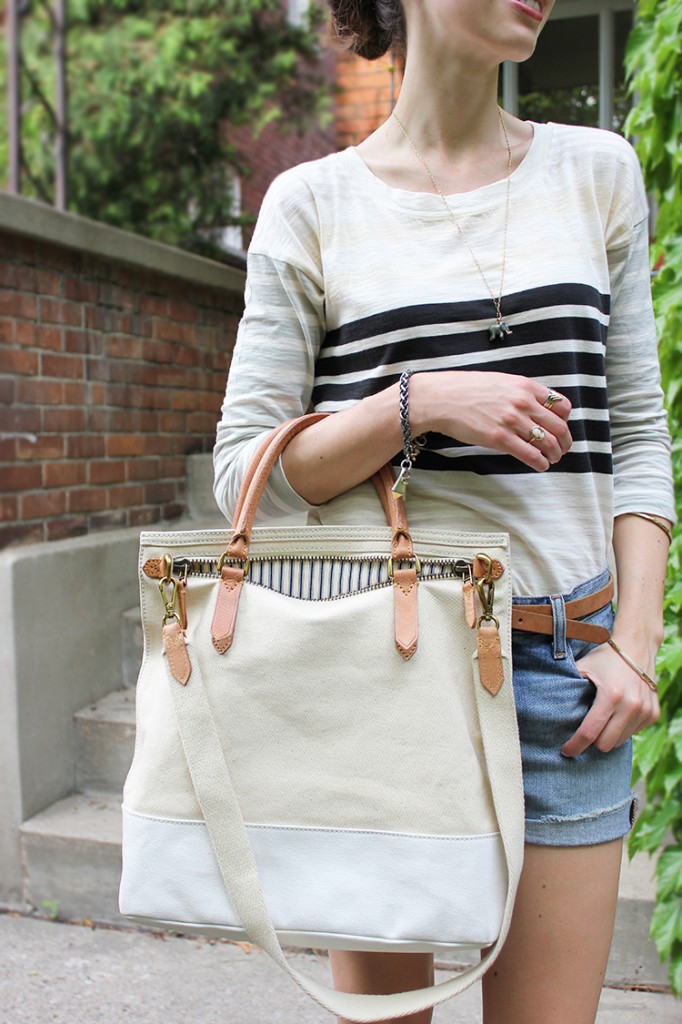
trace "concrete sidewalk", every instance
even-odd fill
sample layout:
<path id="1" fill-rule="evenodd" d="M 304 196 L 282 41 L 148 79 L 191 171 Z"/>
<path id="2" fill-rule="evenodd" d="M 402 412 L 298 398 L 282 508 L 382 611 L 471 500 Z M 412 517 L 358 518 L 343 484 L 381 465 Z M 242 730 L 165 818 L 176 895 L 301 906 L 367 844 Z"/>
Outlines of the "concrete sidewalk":
<path id="1" fill-rule="evenodd" d="M 166 936 L 150 933 L 59 923 L 4 912 L 0 918 L 0 1024 L 118 1024 L 138 1021 L 147 1024 L 332 1024 L 332 1016 L 312 1003 L 259 949 L 230 943 Z M 606 988 L 603 993 L 597 1024 L 681 1024 L 682 1004 L 668 994 Z M 480 1019 L 480 985 L 436 1009 L 433 1024 L 476 1024 Z M 304 953 L 291 955 L 298 968 L 317 980 L 329 980 L 326 957 Z M 448 973 L 439 971 L 439 980 L 445 980 Z"/>

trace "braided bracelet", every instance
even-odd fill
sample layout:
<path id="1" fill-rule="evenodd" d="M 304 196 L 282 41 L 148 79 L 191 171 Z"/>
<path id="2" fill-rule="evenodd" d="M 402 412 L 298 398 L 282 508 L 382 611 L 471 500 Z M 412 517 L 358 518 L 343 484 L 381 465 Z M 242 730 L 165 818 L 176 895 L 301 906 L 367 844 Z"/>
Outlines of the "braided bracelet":
<path id="1" fill-rule="evenodd" d="M 404 498 L 409 480 L 411 469 L 426 441 L 425 436 L 412 437 L 409 419 L 409 379 L 415 373 L 414 369 L 402 372 L 399 381 L 399 410 L 401 430 L 403 438 L 404 457 L 401 463 L 400 473 L 392 488 L 392 492 L 396 498 L 400 499 Z"/>
<path id="2" fill-rule="evenodd" d="M 658 692 L 658 687 L 655 681 L 628 656 L 612 638 L 609 638 L 606 643 L 615 650 L 626 663 L 645 683 L 653 692 Z"/>

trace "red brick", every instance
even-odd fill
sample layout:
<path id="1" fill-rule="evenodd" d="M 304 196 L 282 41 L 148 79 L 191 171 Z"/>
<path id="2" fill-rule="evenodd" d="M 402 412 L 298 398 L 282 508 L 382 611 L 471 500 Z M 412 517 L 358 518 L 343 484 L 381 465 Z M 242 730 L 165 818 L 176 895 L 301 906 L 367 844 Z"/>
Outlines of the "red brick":
<path id="1" fill-rule="evenodd" d="M 13 404 L 15 395 L 15 383 L 13 379 L 9 378 L 0 378 L 0 405 L 10 406 Z"/>
<path id="2" fill-rule="evenodd" d="M 85 516 L 76 516 L 62 517 L 59 519 L 50 521 L 46 524 L 47 534 L 47 539 L 51 541 L 84 535 L 88 532 L 87 520 Z"/>
<path id="3" fill-rule="evenodd" d="M 80 406 L 88 404 L 88 385 L 82 382 L 64 381 L 63 386 L 63 400 L 65 405 L 76 406 Z"/>
<path id="4" fill-rule="evenodd" d="M 0 318 L 0 343 L 11 345 L 15 343 L 15 333 L 16 321 L 12 318 Z"/>
<path id="5" fill-rule="evenodd" d="M 159 413 L 149 410 L 143 408 L 138 410 L 136 419 L 137 429 L 145 433 L 154 433 L 158 432 L 159 426 Z"/>
<path id="6" fill-rule="evenodd" d="M 66 509 L 66 493 L 61 490 L 42 490 L 34 493 L 24 494 L 21 499 L 21 512 L 23 520 L 52 517 L 63 514 Z"/>
<path id="7" fill-rule="evenodd" d="M 7 434 L 12 433 L 28 435 L 37 435 L 41 429 L 41 409 L 36 407 L 19 407 L 15 405 L 11 407 L 0 407 L 0 432 Z"/>
<path id="8" fill-rule="evenodd" d="M 178 411 L 195 411 L 197 404 L 197 396 L 194 390 L 188 391 L 176 391 L 172 393 L 171 404 L 172 409 Z"/>
<path id="9" fill-rule="evenodd" d="M 84 361 L 81 357 L 69 355 L 51 355 L 43 354 L 41 358 L 41 369 L 44 376 L 60 378 L 79 379 L 84 376 Z"/>
<path id="10" fill-rule="evenodd" d="M 38 357 L 37 353 L 20 350 L 13 350 L 2 348 L 0 351 L 0 372 L 5 373 L 11 373 L 25 375 L 34 375 L 38 373 Z"/>
<path id="11" fill-rule="evenodd" d="M 61 275 L 53 272 L 41 270 L 37 272 L 37 286 L 35 290 L 44 295 L 58 295 L 61 287 Z"/>
<path id="12" fill-rule="evenodd" d="M 186 463 L 184 458 L 165 458 L 160 460 L 158 472 L 159 478 L 184 478 L 186 471 Z"/>
<path id="13" fill-rule="evenodd" d="M 120 528 L 128 525 L 128 510 L 124 508 L 114 511 L 110 511 L 93 514 L 90 517 L 90 529 L 95 530 Z"/>
<path id="14" fill-rule="evenodd" d="M 151 295 L 142 295 L 140 299 L 139 309 L 142 314 L 158 317 L 167 317 L 169 304 L 167 299 Z"/>
<path id="15" fill-rule="evenodd" d="M 21 438 L 17 439 L 17 448 L 18 458 L 26 461 L 37 460 L 46 460 L 64 458 L 64 438 L 60 435 L 49 435 L 41 434 L 33 444 Z"/>
<path id="16" fill-rule="evenodd" d="M 127 485 L 118 487 L 113 486 L 108 489 L 108 508 L 130 507 L 143 504 L 144 494 L 144 488 L 139 485 Z"/>
<path id="17" fill-rule="evenodd" d="M 16 317 L 23 319 L 36 320 L 38 313 L 38 303 L 36 297 L 32 295 L 28 295 L 15 291 L 3 290 L 0 294 L 0 315 Z"/>
<path id="18" fill-rule="evenodd" d="M 82 459 L 100 458 L 105 455 L 105 440 L 103 437 L 90 434 L 85 434 L 79 435 L 77 434 L 67 437 L 67 457 L 71 459 Z"/>
<path id="19" fill-rule="evenodd" d="M 37 465 L 8 465 L 0 467 L 0 489 L 5 492 L 30 490 L 39 488 L 41 484 L 41 467 Z"/>
<path id="20" fill-rule="evenodd" d="M 79 512 L 101 511 L 107 508 L 107 489 L 102 487 L 100 488 L 85 488 L 74 490 L 68 492 L 68 510 L 70 513 Z"/>
<path id="21" fill-rule="evenodd" d="M 95 301 L 101 306 L 112 306 L 117 308 L 130 309 L 135 309 L 137 302 L 137 296 L 134 292 L 127 288 L 122 287 L 109 280 L 103 280 L 99 279 L 97 283 L 97 297 Z"/>
<path id="22" fill-rule="evenodd" d="M 178 429 L 178 414 L 171 412 L 159 412 L 159 432 L 162 434 L 174 434 Z"/>
<path id="23" fill-rule="evenodd" d="M 109 457 L 132 456 L 139 456 L 145 454 L 145 438 L 136 434 L 118 434 L 107 437 L 106 453 Z"/>
<path id="24" fill-rule="evenodd" d="M 86 329 L 64 329 L 64 347 L 67 352 L 78 354 L 87 354 L 96 356 L 100 355 L 104 352 L 105 344 L 105 338 L 100 332 Z"/>
<path id="25" fill-rule="evenodd" d="M 185 329 L 181 323 L 159 319 L 155 321 L 154 330 L 154 337 L 161 340 L 173 342 L 183 342 L 185 335 Z"/>
<path id="26" fill-rule="evenodd" d="M 183 515 L 186 508 L 185 504 L 175 502 L 163 506 L 162 511 L 162 518 L 168 520 L 176 519 Z"/>
<path id="27" fill-rule="evenodd" d="M 142 354 L 143 343 L 140 338 L 132 337 L 128 337 L 124 335 L 109 335 L 106 340 L 106 349 L 108 358 L 129 359 L 142 359 Z"/>
<path id="28" fill-rule="evenodd" d="M 76 487 L 86 483 L 87 475 L 87 463 L 75 461 L 46 463 L 43 469 L 43 483 L 45 487 Z"/>
<path id="29" fill-rule="evenodd" d="M 143 341 L 142 358 L 149 363 L 172 363 L 174 358 L 174 346 L 168 342 L 150 341 Z"/>
<path id="30" fill-rule="evenodd" d="M 208 434 L 215 433 L 218 418 L 216 414 L 212 412 L 202 412 L 190 413 L 187 418 L 187 428 L 188 432 L 198 434 Z"/>
<path id="31" fill-rule="evenodd" d="M 13 462 L 16 458 L 16 440 L 12 437 L 0 435 L 0 462 Z M 0 491 L 2 488 L 2 470 L 0 467 Z"/>
<path id="32" fill-rule="evenodd" d="M 138 527 L 152 524 L 158 522 L 161 517 L 160 510 L 153 508 L 141 508 L 130 510 L 129 517 L 129 522 L 131 526 Z"/>
<path id="33" fill-rule="evenodd" d="M 179 321 L 184 321 L 192 323 L 196 321 L 197 315 L 196 305 L 190 303 L 175 301 L 171 300 L 170 304 L 169 315 L 171 319 Z"/>
<path id="34" fill-rule="evenodd" d="M 82 307 L 76 303 L 46 298 L 42 298 L 40 304 L 40 319 L 44 322 L 66 324 L 79 327 L 82 326 L 83 316 Z"/>
<path id="35" fill-rule="evenodd" d="M 14 525 L 4 527 L 0 527 L 0 549 L 7 547 L 13 544 L 32 543 L 40 542 L 44 540 L 44 528 L 42 523 L 36 523 L 32 524 Z"/>
<path id="36" fill-rule="evenodd" d="M 43 324 L 30 322 L 18 322 L 16 326 L 16 339 L 19 344 L 53 351 L 61 351 L 63 347 L 62 327 L 51 327 Z"/>
<path id="37" fill-rule="evenodd" d="M 176 435 L 165 436 L 151 435 L 144 435 L 144 454 L 149 455 L 168 456 L 177 454 L 176 441 Z M 179 432 L 179 436 L 182 437 L 184 433 L 180 425 Z"/>
<path id="38" fill-rule="evenodd" d="M 60 405 L 63 400 L 63 388 L 62 383 L 58 381 L 39 379 L 19 379 L 16 383 L 16 400 L 19 405 Z"/>
<path id="39" fill-rule="evenodd" d="M 155 459 L 138 458 L 129 460 L 127 467 L 127 476 L 130 481 L 158 480 L 161 475 L 161 460 Z M 184 465 L 181 471 L 184 473 Z"/>
<path id="40" fill-rule="evenodd" d="M 97 282 L 92 280 L 88 280 L 78 277 L 64 277 L 64 298 L 72 301 L 95 304 L 97 301 Z"/>
<path id="41" fill-rule="evenodd" d="M 46 432 L 73 433 L 86 430 L 87 425 L 87 413 L 85 409 L 74 407 L 66 408 L 45 408 L 42 413 L 43 427 Z"/>
<path id="42" fill-rule="evenodd" d="M 15 497 L 0 497 L 0 522 L 4 522 L 4 523 L 16 521 L 18 514 L 18 499 Z"/>
<path id="43" fill-rule="evenodd" d="M 91 461 L 88 466 L 89 483 L 94 484 L 120 483 L 126 479 L 126 463 L 122 461 L 105 460 L 101 461 Z"/>
<path id="44" fill-rule="evenodd" d="M 144 490 L 144 504 L 159 504 L 166 502 L 173 501 L 176 497 L 176 488 L 174 482 L 156 482 L 145 485 Z"/>

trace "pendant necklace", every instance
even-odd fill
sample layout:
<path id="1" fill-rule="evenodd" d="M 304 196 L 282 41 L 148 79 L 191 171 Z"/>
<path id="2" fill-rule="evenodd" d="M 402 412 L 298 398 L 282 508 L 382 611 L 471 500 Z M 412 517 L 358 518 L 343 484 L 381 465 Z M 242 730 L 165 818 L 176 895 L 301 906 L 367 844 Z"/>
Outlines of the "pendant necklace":
<path id="1" fill-rule="evenodd" d="M 513 332 L 504 320 L 501 307 L 506 265 L 512 166 L 512 153 L 508 135 L 501 109 L 498 106 L 498 116 L 505 140 L 508 157 L 508 165 L 506 181 L 506 194 L 501 277 L 498 296 L 495 297 L 481 266 L 452 210 L 426 162 L 417 149 L 394 110 L 392 114 L 411 148 L 427 172 L 436 191 L 440 197 L 448 213 L 471 257 L 489 293 L 495 307 L 497 321 L 489 327 L 489 335 L 491 343 L 502 339 Z"/>

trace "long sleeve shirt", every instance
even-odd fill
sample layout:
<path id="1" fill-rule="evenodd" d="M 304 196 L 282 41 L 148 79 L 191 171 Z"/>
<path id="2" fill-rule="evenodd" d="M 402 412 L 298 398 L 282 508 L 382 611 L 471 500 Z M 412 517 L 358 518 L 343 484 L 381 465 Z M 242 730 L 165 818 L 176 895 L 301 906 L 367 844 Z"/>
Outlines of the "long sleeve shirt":
<path id="1" fill-rule="evenodd" d="M 215 495 L 229 518 L 242 477 L 264 431 L 311 408 L 333 414 L 394 383 L 402 371 L 487 370 L 525 375 L 567 395 L 573 406 L 569 421 L 573 442 L 570 452 L 543 474 L 532 470 L 512 456 L 431 433 L 411 475 L 406 511 L 410 525 L 510 533 L 516 594 L 564 593 L 602 570 L 608 561 L 614 517 L 633 510 L 674 518 L 669 436 L 661 389 L 649 283 L 647 202 L 638 162 L 630 145 L 614 133 L 580 127 L 536 124 L 530 150 L 512 175 L 502 314 L 512 333 L 497 341 L 489 339 L 503 263 L 506 179 L 446 199 L 480 268 L 436 195 L 395 189 L 374 175 L 354 148 L 294 168 L 277 178 L 266 195 L 249 252 L 246 298 L 215 447 Z M 261 509 L 266 516 L 307 510 L 310 522 L 380 524 L 384 515 L 368 482 L 320 506 L 311 506 L 290 487 L 280 463 L 273 472 Z"/>

